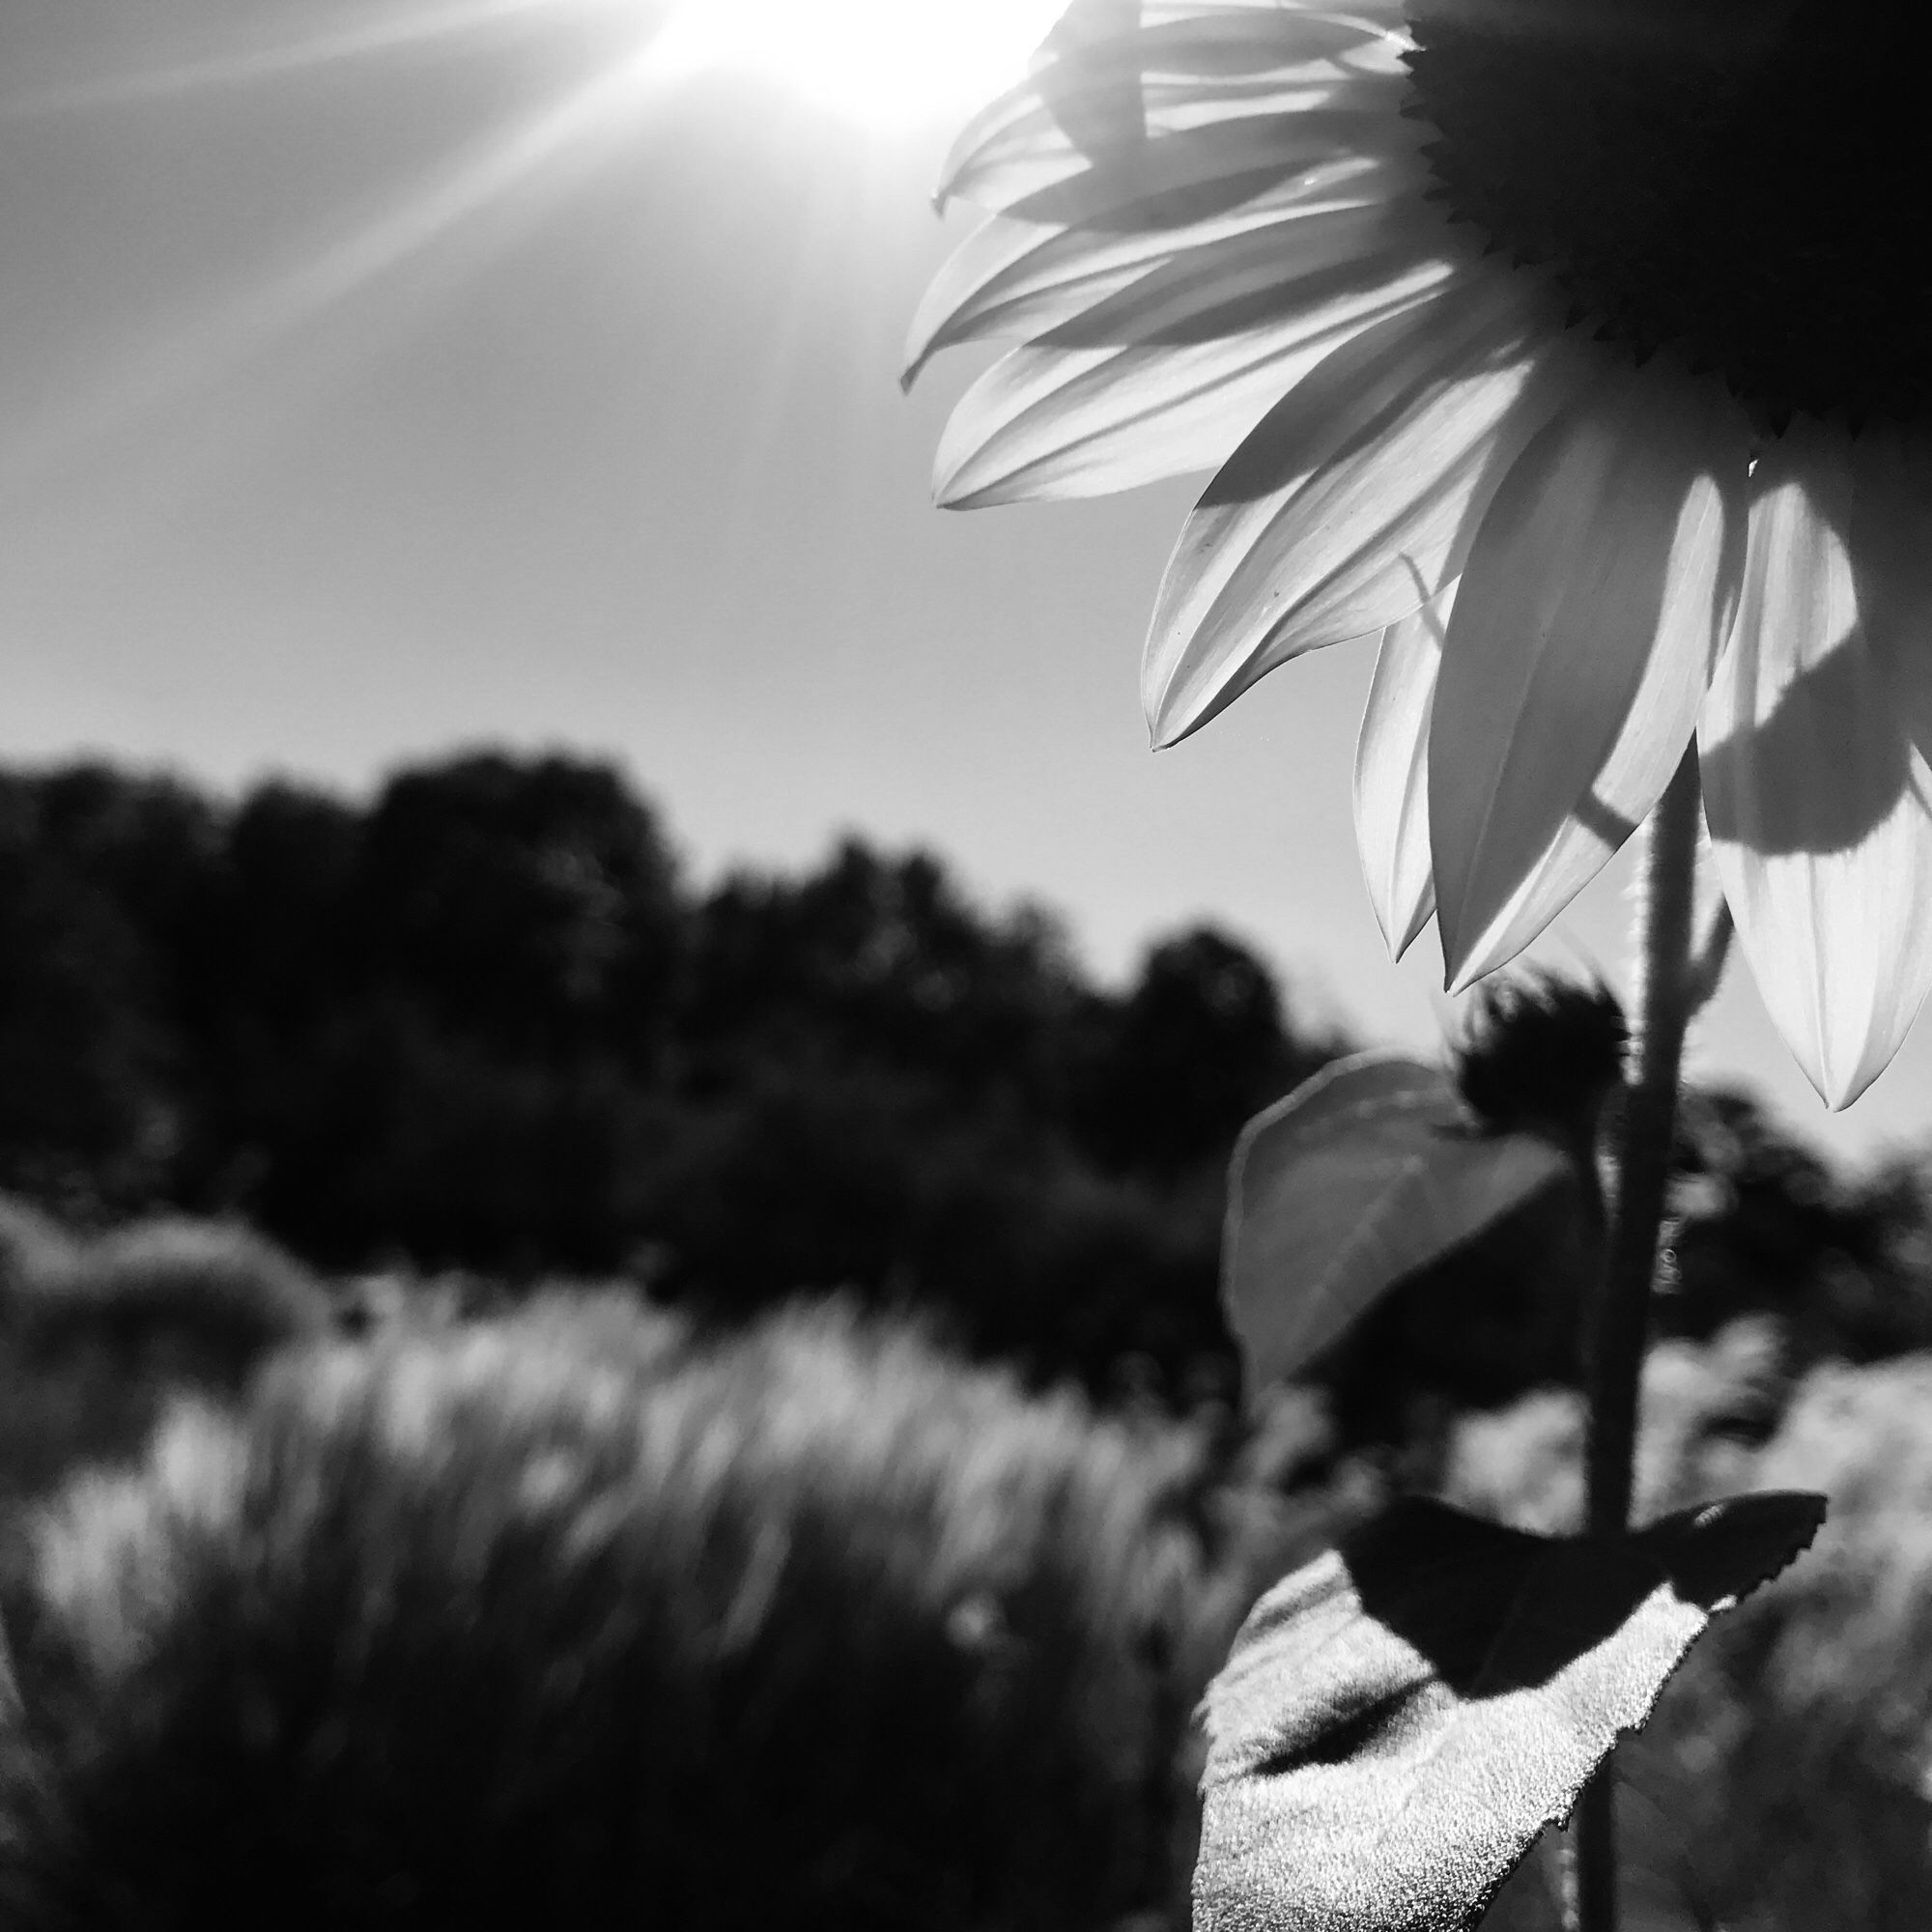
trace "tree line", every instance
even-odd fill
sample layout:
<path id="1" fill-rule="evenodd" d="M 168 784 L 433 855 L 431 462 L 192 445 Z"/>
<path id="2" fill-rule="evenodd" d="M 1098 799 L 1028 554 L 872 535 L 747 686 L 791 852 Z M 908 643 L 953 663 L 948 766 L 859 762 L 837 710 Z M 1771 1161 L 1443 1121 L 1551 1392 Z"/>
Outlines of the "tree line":
<path id="1" fill-rule="evenodd" d="M 632 1271 L 665 1296 L 735 1315 L 801 1288 L 838 1289 L 932 1311 L 969 1348 L 1099 1378 L 1124 1357 L 1174 1375 L 1225 1356 L 1214 1272 L 1222 1168 L 1240 1122 L 1344 1047 L 1332 1032 L 1294 1021 L 1267 966 L 1231 937 L 1204 925 L 1159 940 L 1122 989 L 1093 983 L 1046 913 L 978 908 L 934 857 L 845 839 L 820 867 L 792 877 L 744 870 L 703 889 L 683 877 L 657 811 L 609 763 L 480 751 L 401 770 L 362 801 L 278 780 L 225 800 L 180 781 L 90 764 L 0 776 L 0 1182 L 86 1224 L 156 1205 L 242 1216 L 327 1267 L 466 1267 L 511 1279 Z"/>
<path id="2" fill-rule="evenodd" d="M 0 775 L 0 1184 L 88 1227 L 161 1207 L 245 1219 L 324 1268 L 469 1269 L 504 1281 L 630 1274 L 660 1298 L 732 1319 L 807 1289 L 920 1310 L 973 1352 L 1183 1402 L 1229 1388 L 1232 1355 L 1215 1291 L 1226 1159 L 1242 1122 L 1350 1044 L 1292 1011 L 1266 963 L 1223 931 L 1200 925 L 1156 940 L 1122 987 L 1094 983 L 1047 912 L 979 907 L 935 857 L 846 839 L 813 869 L 738 872 L 703 887 L 682 873 L 659 813 L 610 763 L 480 750 L 400 770 L 364 800 L 276 780 L 233 797 L 96 762 Z M 1846 1180 L 1778 1131 L 1744 1094 L 1696 1094 L 1686 1108 L 1666 1328 L 1702 1337 L 1743 1312 L 1777 1316 L 1802 1355 L 1871 1359 L 1932 1344 L 1932 1221 L 1918 1162 Z M 1416 1337 L 1371 1366 L 1377 1384 L 1439 1384 L 1456 1403 L 1500 1401 L 1539 1376 L 1475 1304 L 1516 1293 L 1532 1246 L 1510 1227 L 1406 1297 Z M 1490 1332 L 1497 1360 L 1462 1360 Z"/>

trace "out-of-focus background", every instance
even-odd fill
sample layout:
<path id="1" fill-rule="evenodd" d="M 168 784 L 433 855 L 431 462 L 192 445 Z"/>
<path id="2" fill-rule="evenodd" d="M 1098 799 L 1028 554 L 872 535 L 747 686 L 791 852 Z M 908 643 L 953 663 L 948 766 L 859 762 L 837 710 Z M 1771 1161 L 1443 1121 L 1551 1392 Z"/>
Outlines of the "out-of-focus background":
<path id="1" fill-rule="evenodd" d="M 1187 480 L 1102 502 L 943 516 L 928 507 L 930 457 L 947 409 L 983 355 L 947 357 L 904 399 L 895 378 L 922 286 L 973 217 L 929 206 L 950 136 L 1051 23 L 1052 0 L 22 0 L 1 21 L 0 624 L 9 665 L 0 756 L 38 761 L 85 749 L 233 791 L 272 772 L 361 794 L 401 762 L 471 742 L 567 747 L 611 757 L 653 801 L 690 877 L 709 886 L 733 865 L 817 867 L 843 832 L 938 850 L 983 904 L 1044 899 L 1089 972 L 1119 986 L 1152 934 L 1208 917 L 1259 951 L 1321 1022 L 1433 1049 L 1447 1015 L 1434 933 L 1392 968 L 1355 875 L 1348 780 L 1371 650 L 1343 647 L 1289 668 L 1186 745 L 1151 756 L 1136 695 L 1140 639 L 1166 553 L 1197 485 Z M 1859 1158 L 1932 1124 L 1932 1029 L 1839 1121 L 1828 1117 L 1777 1044 L 1740 971 L 1701 1035 L 1706 1068 L 1749 1079 L 1807 1138 Z M 1556 962 L 1623 974 L 1621 871 L 1615 867 L 1539 949 Z"/>
<path id="2" fill-rule="evenodd" d="M 1186 1459 L 1257 1548 L 1310 1548 L 1407 1479 L 1542 1529 L 1574 1519 L 1578 1408 L 1494 1309 L 1516 1261 L 1505 1238 L 1412 1293 L 1377 1338 L 1293 1389 L 1242 1390 L 1215 1286 L 1226 1158 L 1243 1121 L 1337 1055 L 1370 1044 L 1436 1053 L 1462 1018 L 1441 996 L 1433 933 L 1391 966 L 1355 875 L 1348 780 L 1369 657 L 1346 648 L 1287 669 L 1181 749 L 1150 757 L 1135 695 L 1140 630 L 1189 485 L 1094 504 L 949 518 L 927 506 L 929 452 L 972 359 L 896 391 L 904 324 L 960 221 L 927 206 L 951 129 L 1049 23 L 1053 0 L 13 0 L 0 26 L 0 1484 L 29 1497 L 79 1463 L 128 1459 L 175 1394 L 229 1402 L 268 1353 L 325 1329 L 471 1320 L 560 1285 L 598 1283 L 722 1333 L 800 1294 L 830 1295 L 1040 1389 L 1064 1383 Z M 1809 1095 L 1735 964 L 1694 1058 L 1649 1412 L 1648 1508 L 1762 1482 L 1833 1491 L 1832 1557 L 1768 1595 L 1672 1693 L 1634 1831 L 1659 1873 L 1656 1926 L 1918 1927 L 1932 1876 L 1932 1030 L 1842 1118 Z M 1622 983 L 1620 866 L 1536 950 L 1544 964 Z M 1500 1909 L 1548 1917 L 1534 1871 Z"/>

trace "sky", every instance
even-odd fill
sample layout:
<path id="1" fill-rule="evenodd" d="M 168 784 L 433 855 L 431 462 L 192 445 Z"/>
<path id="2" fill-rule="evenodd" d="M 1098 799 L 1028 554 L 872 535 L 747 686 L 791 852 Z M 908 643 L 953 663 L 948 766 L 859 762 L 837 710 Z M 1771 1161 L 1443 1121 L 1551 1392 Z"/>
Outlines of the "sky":
<path id="1" fill-rule="evenodd" d="M 952 131 L 1051 18 L 1042 0 L 5 0 L 0 25 L 0 760 L 104 753 L 232 790 L 273 772 L 359 790 L 401 762 L 485 741 L 612 756 L 661 809 L 695 881 L 736 864 L 810 865 L 841 832 L 941 851 L 982 901 L 1055 907 L 1093 972 L 1118 979 L 1155 933 L 1210 919 L 1258 948 L 1284 974 L 1298 1013 L 1430 1054 L 1455 1024 L 1433 930 L 1393 966 L 1357 876 L 1349 791 L 1371 650 L 1346 645 L 1287 667 L 1181 747 L 1151 754 L 1138 698 L 1139 646 L 1164 560 L 1199 478 L 1089 503 L 946 514 L 929 505 L 930 459 L 948 408 L 986 356 L 947 356 L 902 397 L 899 351 L 921 289 L 971 217 L 936 217 L 929 197 Z M 1737 961 L 1693 1044 L 1693 1073 L 1754 1084 L 1783 1120 L 1850 1161 L 1932 1133 L 1932 1017 L 1852 1110 L 1828 1117 L 1774 1035 Z M 1531 957 L 1625 981 L 1626 857 L 1548 933 Z"/>

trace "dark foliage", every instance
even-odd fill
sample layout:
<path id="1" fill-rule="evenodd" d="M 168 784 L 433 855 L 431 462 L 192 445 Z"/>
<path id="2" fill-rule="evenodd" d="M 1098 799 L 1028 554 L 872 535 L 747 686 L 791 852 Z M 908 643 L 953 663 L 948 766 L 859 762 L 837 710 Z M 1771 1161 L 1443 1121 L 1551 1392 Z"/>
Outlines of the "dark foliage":
<path id="1" fill-rule="evenodd" d="M 466 1268 L 515 1280 L 628 1270 L 687 1304 L 740 1319 L 797 1290 L 843 1288 L 875 1304 L 919 1306 L 973 1350 L 1181 1400 L 1229 1386 L 1232 1357 L 1215 1293 L 1225 1160 L 1241 1124 L 1340 1050 L 1342 1041 L 1295 1024 L 1264 964 L 1224 934 L 1203 927 L 1162 939 L 1118 993 L 1089 981 L 1046 915 L 978 908 L 933 857 L 845 842 L 819 868 L 792 876 L 741 873 L 703 893 L 682 881 L 658 816 L 608 765 L 477 752 L 400 773 L 366 803 L 270 781 L 232 804 L 97 765 L 0 778 L 0 1183 L 85 1226 L 160 1208 L 243 1217 L 325 1267 Z M 1932 1222 L 1924 1175 L 1908 1163 L 1856 1185 L 1837 1179 L 1733 1094 L 1688 1106 L 1666 1331 L 1703 1336 L 1743 1313 L 1776 1315 L 1800 1363 L 1833 1352 L 1861 1361 L 1932 1343 Z M 1406 1289 L 1334 1366 L 1347 1435 L 1412 1436 L 1416 1402 L 1494 1403 L 1573 1370 L 1569 1252 L 1576 1201 L 1540 1204 Z M 1532 982 L 1505 989 L 1459 1054 L 1463 1090 L 1481 1114 L 1578 1147 L 1617 1055 L 1618 1017 L 1601 994 Z"/>
<path id="2" fill-rule="evenodd" d="M 1122 1167 L 1171 1177 L 1228 1154 L 1227 1122 L 1241 1122 L 1293 1088 L 1329 1056 L 1288 1035 L 1274 980 L 1254 955 L 1211 928 L 1196 928 L 1151 948 L 1128 999 L 1102 1018 L 1102 1043 L 1085 1098 L 1085 1130 L 1094 1144 Z"/>
<path id="3" fill-rule="evenodd" d="M 1486 981 L 1475 997 L 1475 1012 L 1455 1053 L 1457 1084 L 1476 1115 L 1494 1128 L 1533 1125 L 1570 1139 L 1593 1143 L 1602 1102 L 1621 1080 L 1628 1028 L 1620 1004 L 1604 984 L 1583 985 L 1542 974 L 1501 977 Z"/>
<path id="4" fill-rule="evenodd" d="M 82 1208 L 97 1197 L 140 1201 L 165 1186 L 179 1149 L 186 1112 L 185 1043 L 175 1018 L 191 974 L 191 934 L 206 916 L 220 848 L 219 819 L 213 807 L 172 781 L 129 778 L 88 764 L 39 778 L 0 777 L 0 1174 L 52 1205 Z"/>
<path id="5" fill-rule="evenodd" d="M 1932 1348 L 1932 1173 L 1923 1156 L 1899 1156 L 1865 1176 L 1844 1178 L 1776 1129 L 1748 1095 L 1723 1090 L 1689 1097 L 1680 1128 L 1677 1211 L 1657 1315 L 1662 1333 L 1706 1339 L 1742 1316 L 1773 1317 L 1782 1336 L 1792 1371 L 1830 1357 L 1864 1363 Z"/>
<path id="6" fill-rule="evenodd" d="M 801 1289 L 845 1288 L 876 1303 L 920 1305 L 969 1346 L 1104 1385 L 1119 1373 L 1181 1393 L 1226 1382 L 1230 1354 L 1214 1291 L 1222 1169 L 1242 1121 L 1331 1056 L 1340 1042 L 1295 1032 L 1264 965 L 1227 936 L 1203 927 L 1160 942 L 1119 994 L 1090 983 L 1044 914 L 987 915 L 925 854 L 888 855 L 850 839 L 805 876 L 734 875 L 707 894 L 684 885 L 657 816 L 611 767 L 588 761 L 480 752 L 399 773 L 365 806 L 276 781 L 227 806 L 174 783 L 87 767 L 0 781 L 0 1181 L 84 1223 L 164 1206 L 244 1217 L 325 1266 L 466 1267 L 528 1281 L 550 1272 L 645 1272 L 659 1293 L 738 1318 Z"/>

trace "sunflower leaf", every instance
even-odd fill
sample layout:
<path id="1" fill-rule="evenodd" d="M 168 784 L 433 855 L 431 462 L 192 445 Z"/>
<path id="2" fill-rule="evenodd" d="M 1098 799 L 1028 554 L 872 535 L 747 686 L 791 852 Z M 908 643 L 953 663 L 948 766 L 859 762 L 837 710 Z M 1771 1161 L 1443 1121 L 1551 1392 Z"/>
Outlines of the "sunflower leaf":
<path id="1" fill-rule="evenodd" d="M 1550 1539 L 1500 1527 L 1429 1500 L 1406 1499 L 1275 1587 L 1252 1611 L 1208 1696 L 1203 1835 L 1194 1891 L 1196 1932 L 1459 1932 L 1470 1926 L 1542 1828 L 1565 1814 L 1620 1734 L 1643 1723 L 1665 1681 L 1714 1614 L 1782 1570 L 1813 1538 L 1826 1507 L 1819 1496 L 1777 1493 L 1731 1498 L 1614 1538 Z"/>
<path id="2" fill-rule="evenodd" d="M 1571 1173 L 1568 1159 L 1550 1143 L 1530 1133 L 1482 1131 L 1442 1071 L 1398 1055 L 1365 1054 L 1333 1064 L 1247 1124 L 1233 1155 L 1224 1252 L 1224 1298 L 1252 1386 L 1293 1375 L 1314 1359 L 1399 1280 L 1470 1239 Z"/>

